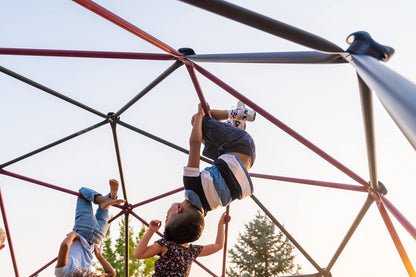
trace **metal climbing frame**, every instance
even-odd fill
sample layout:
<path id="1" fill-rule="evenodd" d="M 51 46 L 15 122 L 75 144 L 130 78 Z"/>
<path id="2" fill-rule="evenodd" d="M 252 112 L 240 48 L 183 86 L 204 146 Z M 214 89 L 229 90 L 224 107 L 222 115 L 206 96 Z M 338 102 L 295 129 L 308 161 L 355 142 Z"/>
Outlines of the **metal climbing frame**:
<path id="1" fill-rule="evenodd" d="M 258 113 L 354 180 L 359 184 L 354 185 L 269 175 L 254 173 L 249 174 L 254 178 L 258 178 L 364 192 L 368 195 L 362 208 L 330 261 L 326 267 L 320 266 L 290 234 L 269 211 L 256 196 L 252 195 L 252 199 L 268 216 L 313 266 L 318 272 L 300 276 L 331 276 L 331 270 L 338 258 L 371 205 L 375 201 L 409 276 L 414 277 L 416 273 L 396 232 L 389 215 L 388 210 L 416 241 L 416 230 L 412 225 L 384 196 L 387 191 L 378 180 L 375 152 L 372 94 L 373 89 L 388 112 L 411 144 L 416 150 L 416 86 L 380 63 L 379 60 L 387 61 L 393 53 L 393 49 L 376 43 L 365 32 L 358 32 L 351 35 L 348 40 L 351 45 L 347 51 L 322 38 L 273 19 L 221 0 L 180 0 L 185 2 L 263 31 L 316 50 L 303 52 L 257 53 L 229 54 L 195 55 L 191 49 L 176 50 L 90 0 L 72 0 L 75 2 L 163 50 L 166 54 L 57 50 L 0 48 L 0 55 L 22 55 L 103 58 L 159 60 L 171 60 L 175 62 L 116 113 L 104 114 L 10 70 L 0 66 L 0 71 L 12 77 L 101 117 L 103 121 L 0 165 L 0 174 L 19 179 L 77 196 L 81 195 L 76 192 L 4 170 L 5 167 L 107 124 L 111 125 L 125 204 L 115 206 L 121 210 L 111 221 L 123 215 L 126 219 L 126 257 L 128 257 L 128 218 L 130 214 L 148 227 L 148 223 L 133 211 L 135 208 L 184 190 L 179 188 L 135 204 L 128 203 L 128 195 L 124 180 L 116 128 L 119 125 L 171 147 L 188 155 L 188 150 L 174 144 L 120 120 L 120 115 L 182 65 L 185 64 L 198 96 L 204 108 L 208 113 L 206 102 L 196 75 L 195 70 L 236 98 L 247 104 Z M 261 63 L 305 63 L 324 64 L 349 63 L 356 68 L 360 92 L 369 166 L 370 182 L 366 181 L 265 110 L 206 70 L 194 62 Z M 17 262 L 14 254 L 11 235 L 8 224 L 2 196 L 0 190 L 0 205 L 15 274 L 19 276 Z M 227 246 L 224 250 L 221 276 L 225 276 Z M 31 275 L 35 276 L 56 261 L 56 257 Z M 197 261 L 195 262 L 213 276 L 217 276 Z M 128 261 L 126 260 L 125 271 L 128 277 Z M 205 162 L 212 163 L 208 158 L 201 157 Z"/>

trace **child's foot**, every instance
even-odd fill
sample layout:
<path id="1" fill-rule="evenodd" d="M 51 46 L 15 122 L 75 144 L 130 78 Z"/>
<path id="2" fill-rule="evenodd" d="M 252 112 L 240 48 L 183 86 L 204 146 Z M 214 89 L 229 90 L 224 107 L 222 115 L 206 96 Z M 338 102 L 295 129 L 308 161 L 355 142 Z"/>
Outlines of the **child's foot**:
<path id="1" fill-rule="evenodd" d="M 232 110 L 227 110 L 229 117 L 229 119 L 233 120 L 242 121 L 250 121 L 250 122 L 254 121 L 256 116 L 256 112 L 247 108 L 245 108 L 245 104 L 240 101 L 238 101 L 237 106 L 237 108 Z"/>
<path id="2" fill-rule="evenodd" d="M 116 199 L 117 197 L 119 184 L 116 180 L 112 179 L 109 180 L 110 190 L 110 196 L 112 199 Z"/>
<path id="3" fill-rule="evenodd" d="M 114 199 L 101 196 L 100 196 L 96 198 L 97 202 L 98 203 L 99 203 L 101 209 L 105 210 L 109 208 L 110 206 L 118 204 L 121 204 L 125 202 L 125 200 L 121 199 Z"/>

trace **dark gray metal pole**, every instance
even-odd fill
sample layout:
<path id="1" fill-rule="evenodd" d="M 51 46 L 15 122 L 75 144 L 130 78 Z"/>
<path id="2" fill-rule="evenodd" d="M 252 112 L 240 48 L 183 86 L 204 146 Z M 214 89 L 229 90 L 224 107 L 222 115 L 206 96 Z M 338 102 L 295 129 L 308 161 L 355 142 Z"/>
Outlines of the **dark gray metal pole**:
<path id="1" fill-rule="evenodd" d="M 112 130 L 114 143 L 119 172 L 121 184 L 122 186 L 123 196 L 126 201 L 125 204 L 126 206 L 129 205 L 127 197 L 127 194 L 124 180 L 124 176 L 123 172 L 119 146 L 116 129 L 117 121 L 116 123 L 117 119 L 115 118 L 110 118 L 110 123 Z"/>
<path id="2" fill-rule="evenodd" d="M 131 100 L 125 105 L 117 112 L 116 112 L 114 116 L 117 117 L 126 110 L 130 107 L 145 95 L 158 84 L 162 81 L 172 73 L 184 63 L 177 61 L 172 65 L 165 71 L 152 82 L 145 88 L 135 97 Z"/>
<path id="3" fill-rule="evenodd" d="M 220 15 L 255 28 L 291 41 L 320 51 L 334 53 L 341 53 L 345 52 L 343 49 L 327 40 L 310 33 L 284 23 L 278 21 L 260 14 L 222 0 L 179 0 L 181 1 Z"/>
<path id="4" fill-rule="evenodd" d="M 373 107 L 372 96 L 371 91 L 361 78 L 357 75 L 359 83 L 360 95 L 362 110 L 364 125 L 366 143 L 367 151 L 368 162 L 370 177 L 370 186 L 374 189 L 378 191 L 377 163 L 376 162 L 376 151 L 374 130 Z"/>
<path id="5" fill-rule="evenodd" d="M 106 118 L 106 120 L 91 126 L 73 134 L 40 148 L 29 153 L 21 156 L 10 161 L 0 165 L 0 168 L 3 168 L 7 166 L 22 160 L 38 153 L 69 140 L 80 135 L 90 131 L 103 125 L 109 122 Z"/>
<path id="6" fill-rule="evenodd" d="M 252 195 L 250 196 L 253 200 L 263 211 L 272 221 L 281 231 L 295 246 L 304 256 L 320 273 L 324 273 L 326 271 L 320 267 L 313 259 L 300 245 L 290 234 L 277 220 L 263 204 L 253 195 Z"/>
<path id="7" fill-rule="evenodd" d="M 406 79 L 395 72 L 391 70 L 374 58 L 369 56 L 352 54 L 351 62 L 356 68 L 358 74 L 368 87 L 375 92 L 378 97 L 387 111 L 414 148 L 416 149 L 416 85 Z"/>
<path id="8" fill-rule="evenodd" d="M 79 102 L 72 99 L 40 84 L 21 75 L 17 73 L 0 66 L 0 71 L 27 84 L 37 88 L 43 91 L 53 95 L 65 101 L 77 106 L 81 108 L 97 115 L 104 118 L 108 117 L 104 114 Z"/>
<path id="9" fill-rule="evenodd" d="M 189 154 L 189 151 L 186 149 L 172 143 L 156 136 L 142 130 L 138 128 L 126 123 L 122 121 L 118 121 L 118 124 L 123 126 L 138 133 L 143 135 L 147 137 L 163 144 L 179 151 L 186 154 Z M 213 161 L 207 158 L 201 156 L 201 160 L 211 164 L 213 163 Z"/>
<path id="10" fill-rule="evenodd" d="M 212 54 L 190 55 L 186 57 L 195 62 L 213 62 L 236 63 L 277 63 L 300 64 L 329 64 L 348 63 L 340 54 L 329 54 L 313 51 L 300 51 L 298 52 L 275 52 L 253 53 L 245 53 L 223 54 Z"/>
<path id="11" fill-rule="evenodd" d="M 116 129 L 118 118 L 114 117 L 114 114 L 110 113 L 109 112 L 109 117 L 110 123 L 112 130 L 114 142 L 116 153 L 117 161 L 118 165 L 121 184 L 123 192 L 124 199 L 126 200 L 125 205 L 125 206 L 129 206 L 124 178 L 121 159 L 119 146 Z M 128 222 L 129 218 L 129 212 L 126 212 L 125 215 L 125 277 L 129 277 L 129 230 L 128 226 L 129 226 Z"/>
<path id="12" fill-rule="evenodd" d="M 363 206 L 346 235 L 328 265 L 326 269 L 330 271 L 343 250 L 355 231 L 360 223 L 364 216 L 367 212 L 374 200 L 369 194 Z"/>

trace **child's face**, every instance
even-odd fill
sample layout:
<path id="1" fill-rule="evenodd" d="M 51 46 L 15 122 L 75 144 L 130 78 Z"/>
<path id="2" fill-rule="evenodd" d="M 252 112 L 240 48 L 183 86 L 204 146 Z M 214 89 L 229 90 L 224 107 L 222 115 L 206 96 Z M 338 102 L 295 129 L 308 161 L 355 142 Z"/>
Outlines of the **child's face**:
<path id="1" fill-rule="evenodd" d="M 181 203 L 173 203 L 169 209 L 168 209 L 165 222 L 165 225 L 169 225 L 168 224 L 173 217 L 174 215 L 178 214 L 178 213 L 180 209 Z"/>

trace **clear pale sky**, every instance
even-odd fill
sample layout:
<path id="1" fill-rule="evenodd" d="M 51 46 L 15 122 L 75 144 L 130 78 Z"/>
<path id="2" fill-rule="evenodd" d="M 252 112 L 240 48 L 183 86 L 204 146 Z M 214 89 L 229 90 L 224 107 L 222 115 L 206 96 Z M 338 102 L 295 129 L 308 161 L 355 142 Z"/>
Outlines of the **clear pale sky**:
<path id="1" fill-rule="evenodd" d="M 224 64 L 198 63 L 203 67 L 268 111 L 366 180 L 369 178 L 359 95 L 355 71 L 351 65 Z M 376 41 L 394 47 L 396 52 L 386 66 L 416 83 L 416 62 L 414 33 L 416 2 L 408 0 L 388 1 L 317 1 L 241 0 L 231 2 L 315 34 L 347 49 L 346 36 L 360 29 L 369 32 Z M 0 0 L 0 47 L 162 53 L 159 49 L 71 1 L 54 0 L 28 1 Z M 103 1 L 98 3 L 174 48 L 191 47 L 199 54 L 218 53 L 304 51 L 309 49 L 177 1 L 160 0 L 146 1 Z M 0 55 L 0 65 L 14 71 L 106 114 L 118 110 L 173 63 L 170 61 L 155 61 L 15 56 Z M 362 193 L 314 187 L 298 184 L 253 179 L 256 195 L 321 267 L 326 267 L 365 201 L 366 195 Z M 21 277 L 30 275 L 57 255 L 60 242 L 72 228 L 76 197 L 1 175 L 0 184 Z M 0 99 L 2 131 L 0 138 L 0 164 L 95 124 L 103 120 L 95 115 L 0 73 Z M 107 125 L 5 168 L 9 171 L 73 190 L 86 185 L 104 193 L 110 178 L 120 179 L 116 162 L 111 128 Z M 117 130 L 129 201 L 133 204 L 182 186 L 182 169 L 187 159 L 186 155 L 119 126 Z M 196 111 L 198 99 L 185 67 L 181 67 L 121 116 L 121 120 L 187 149 L 191 115 Z M 352 184 L 356 183 L 259 115 L 247 128 L 256 141 L 258 158 L 251 172 Z M 416 192 L 416 153 L 374 95 L 378 177 L 389 190 L 387 197 L 415 226 L 416 212 L 413 199 Z M 408 276 L 374 203 L 332 269 L 333 277 L 362 276 Z M 238 235 L 259 209 L 250 198 L 231 204 L 229 247 L 234 244 Z M 198 73 L 201 87 L 210 106 L 227 109 L 236 105 L 237 100 Z M 166 211 L 172 201 L 181 201 L 184 194 L 178 193 L 163 200 L 148 204 L 134 211 L 145 219 L 164 219 Z M 223 208 L 209 214 L 206 219 L 206 229 L 198 244 L 212 243 L 215 239 L 217 221 Z M 395 225 L 412 263 L 416 266 L 416 242 L 393 218 Z M 14 276 L 8 247 L 0 251 L 0 276 Z M 221 274 L 222 253 L 198 260 L 217 274 Z M 306 275 L 317 272 L 299 252 L 296 259 Z M 194 264 L 191 276 L 210 276 Z M 38 276 L 53 276 L 54 265 Z M 132 217 L 132 223 L 137 231 L 141 225 Z M 117 233 L 117 221 L 110 230 Z M 111 213 L 116 214 L 119 209 L 112 208 Z"/>

